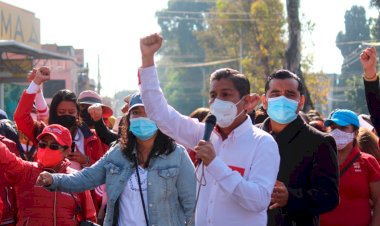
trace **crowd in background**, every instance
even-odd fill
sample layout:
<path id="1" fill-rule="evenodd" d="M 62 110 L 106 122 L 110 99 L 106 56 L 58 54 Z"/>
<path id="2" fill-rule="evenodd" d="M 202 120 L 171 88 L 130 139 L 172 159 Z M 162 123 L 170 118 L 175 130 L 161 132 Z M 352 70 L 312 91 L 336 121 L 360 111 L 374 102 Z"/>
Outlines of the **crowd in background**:
<path id="1" fill-rule="evenodd" d="M 121 110 L 124 115 L 116 119 L 111 108 L 103 104 L 99 94 L 90 90 L 83 91 L 78 96 L 70 90 L 59 90 L 53 97 L 49 106 L 46 102 L 40 85 L 50 80 L 50 69 L 46 67 L 33 69 L 28 76 L 30 84 L 24 91 L 11 121 L 0 108 L 0 225 L 163 225 L 203 225 L 338 226 L 380 226 L 380 151 L 379 144 L 380 124 L 380 95 L 379 80 L 376 69 L 376 51 L 374 47 L 364 49 L 360 57 L 363 68 L 363 79 L 369 115 L 347 109 L 335 109 L 326 117 L 314 109 L 304 113 L 304 85 L 297 75 L 287 70 L 278 70 L 267 76 L 264 96 L 250 93 L 250 83 L 246 76 L 231 68 L 221 68 L 210 74 L 209 107 L 200 107 L 187 116 L 181 114 L 168 104 L 160 87 L 153 57 L 163 43 L 161 35 L 153 34 L 140 39 L 140 46 L 142 59 L 138 74 L 140 91 L 124 98 L 125 104 Z M 215 116 L 216 122 L 210 116 Z"/>

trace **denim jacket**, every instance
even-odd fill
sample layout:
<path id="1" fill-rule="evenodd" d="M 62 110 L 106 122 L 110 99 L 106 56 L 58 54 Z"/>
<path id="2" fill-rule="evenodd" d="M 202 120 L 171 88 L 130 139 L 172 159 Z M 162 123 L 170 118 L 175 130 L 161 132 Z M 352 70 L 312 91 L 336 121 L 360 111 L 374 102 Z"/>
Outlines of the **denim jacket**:
<path id="1" fill-rule="evenodd" d="M 160 155 L 152 159 L 148 168 L 147 211 L 150 225 L 167 226 L 182 226 L 189 222 L 192 217 L 196 198 L 196 180 L 194 171 L 194 167 L 185 149 L 181 146 L 177 145 L 175 151 L 167 155 Z M 119 198 L 127 184 L 129 178 L 135 169 L 133 163 L 122 154 L 119 144 L 115 144 L 103 157 L 90 167 L 85 168 L 81 171 L 71 174 L 53 174 L 53 184 L 46 189 L 71 192 L 75 192 L 92 189 L 102 184 L 106 184 L 108 199 L 106 214 L 104 222 L 105 226 L 117 225 L 118 217 Z M 141 205 L 141 203 L 136 203 L 136 205 Z"/>

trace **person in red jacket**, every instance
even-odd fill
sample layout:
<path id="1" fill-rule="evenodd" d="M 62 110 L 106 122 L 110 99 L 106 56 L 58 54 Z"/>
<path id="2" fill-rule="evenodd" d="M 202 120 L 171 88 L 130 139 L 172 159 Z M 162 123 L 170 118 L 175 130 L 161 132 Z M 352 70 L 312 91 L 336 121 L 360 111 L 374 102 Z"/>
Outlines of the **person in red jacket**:
<path id="1" fill-rule="evenodd" d="M 0 211 L 2 211 L 2 217 L 0 217 L 0 225 L 13 226 L 16 224 L 17 209 L 16 200 L 16 196 L 14 188 L 5 180 L 5 176 L 2 172 L 0 175 L 0 200 L 3 204 L 1 208 L 0 206 Z M 19 152 L 16 147 L 16 143 L 1 134 L 1 130 L 0 133 L 0 142 L 1 142 L 6 145 L 9 150 L 10 151 L 16 155 L 19 156 Z"/>
<path id="2" fill-rule="evenodd" d="M 16 189 L 18 210 L 17 221 L 17 225 L 39 226 L 66 225 L 71 226 L 79 225 L 80 220 L 88 220 L 96 222 L 96 211 L 89 191 L 78 193 L 50 192 L 39 186 L 34 185 L 39 174 L 44 171 L 48 171 L 52 173 L 69 173 L 77 171 L 69 167 L 70 162 L 65 158 L 71 151 L 71 147 L 72 139 L 69 130 L 62 126 L 57 124 L 52 124 L 44 128 L 41 134 L 37 137 L 38 143 L 37 162 L 30 162 L 23 160 L 10 152 L 6 145 L 0 141 L 0 170 L 4 173 L 5 179 Z"/>
<path id="3" fill-rule="evenodd" d="M 108 146 L 102 143 L 96 134 L 94 130 L 90 130 L 85 124 L 81 122 L 79 114 L 80 110 L 76 95 L 70 90 L 65 89 L 63 90 L 59 90 L 53 97 L 50 106 L 48 124 L 59 124 L 69 129 L 74 141 L 70 147 L 72 148 L 72 152 L 67 157 L 72 163 L 71 168 L 80 169 L 84 167 L 89 166 L 97 161 L 108 150 Z M 40 85 L 44 82 L 50 80 L 50 70 L 46 67 L 42 67 L 31 72 L 36 74 L 31 76 L 33 79 L 28 88 L 24 91 L 14 114 L 14 119 L 19 130 L 22 131 L 35 145 L 37 142 L 36 138 L 45 126 L 44 122 L 38 121 L 34 121 L 30 114 L 32 110 L 35 97 L 38 92 L 41 88 Z"/>
<path id="4" fill-rule="evenodd" d="M 2 212 L 3 204 L 0 198 L 0 219 L 2 216 Z"/>

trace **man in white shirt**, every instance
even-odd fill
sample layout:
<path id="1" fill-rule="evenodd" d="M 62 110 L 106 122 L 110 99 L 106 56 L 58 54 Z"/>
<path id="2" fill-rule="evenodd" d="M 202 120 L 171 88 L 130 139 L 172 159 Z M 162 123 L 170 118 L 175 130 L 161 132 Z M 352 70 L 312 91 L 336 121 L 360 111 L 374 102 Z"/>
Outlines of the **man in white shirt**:
<path id="1" fill-rule="evenodd" d="M 194 149 L 197 153 L 197 158 L 202 160 L 204 167 L 204 173 L 206 185 L 201 188 L 196 211 L 196 225 L 200 226 L 209 225 L 221 226 L 240 225 L 247 225 L 264 226 L 267 222 L 267 210 L 279 168 L 279 156 L 277 144 L 269 134 L 253 126 L 250 117 L 246 114 L 258 101 L 258 96 L 250 94 L 250 86 L 247 78 L 235 70 L 226 68 L 215 71 L 211 76 L 210 83 L 210 105 L 211 113 L 217 117 L 217 124 L 212 133 L 209 141 L 202 140 L 206 125 L 181 114 L 168 105 L 160 88 L 154 63 L 154 55 L 162 45 L 162 38 L 158 33 L 140 39 L 140 45 L 142 56 L 142 65 L 139 71 L 142 100 L 149 118 L 155 121 L 160 130 L 188 148 Z M 202 172 L 201 168 L 198 173 Z"/>

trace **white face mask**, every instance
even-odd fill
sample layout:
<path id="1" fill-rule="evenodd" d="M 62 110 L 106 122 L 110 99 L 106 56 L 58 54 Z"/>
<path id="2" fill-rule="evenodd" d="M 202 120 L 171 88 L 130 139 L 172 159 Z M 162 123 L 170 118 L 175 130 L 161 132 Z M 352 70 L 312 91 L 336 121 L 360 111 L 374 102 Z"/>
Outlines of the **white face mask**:
<path id="1" fill-rule="evenodd" d="M 345 147 L 351 142 L 353 142 L 354 136 L 354 132 L 350 133 L 345 132 L 338 129 L 335 129 L 331 131 L 330 134 L 334 139 L 336 143 L 337 147 L 338 150 L 342 150 Z"/>
<path id="2" fill-rule="evenodd" d="M 225 128 L 231 125 L 233 122 L 243 111 L 241 112 L 237 115 L 237 109 L 236 105 L 239 104 L 242 99 L 237 103 L 235 104 L 232 102 L 228 101 L 224 101 L 217 98 L 216 97 L 214 101 L 210 106 L 210 112 L 216 117 L 217 121 L 217 125 L 222 128 Z"/>

